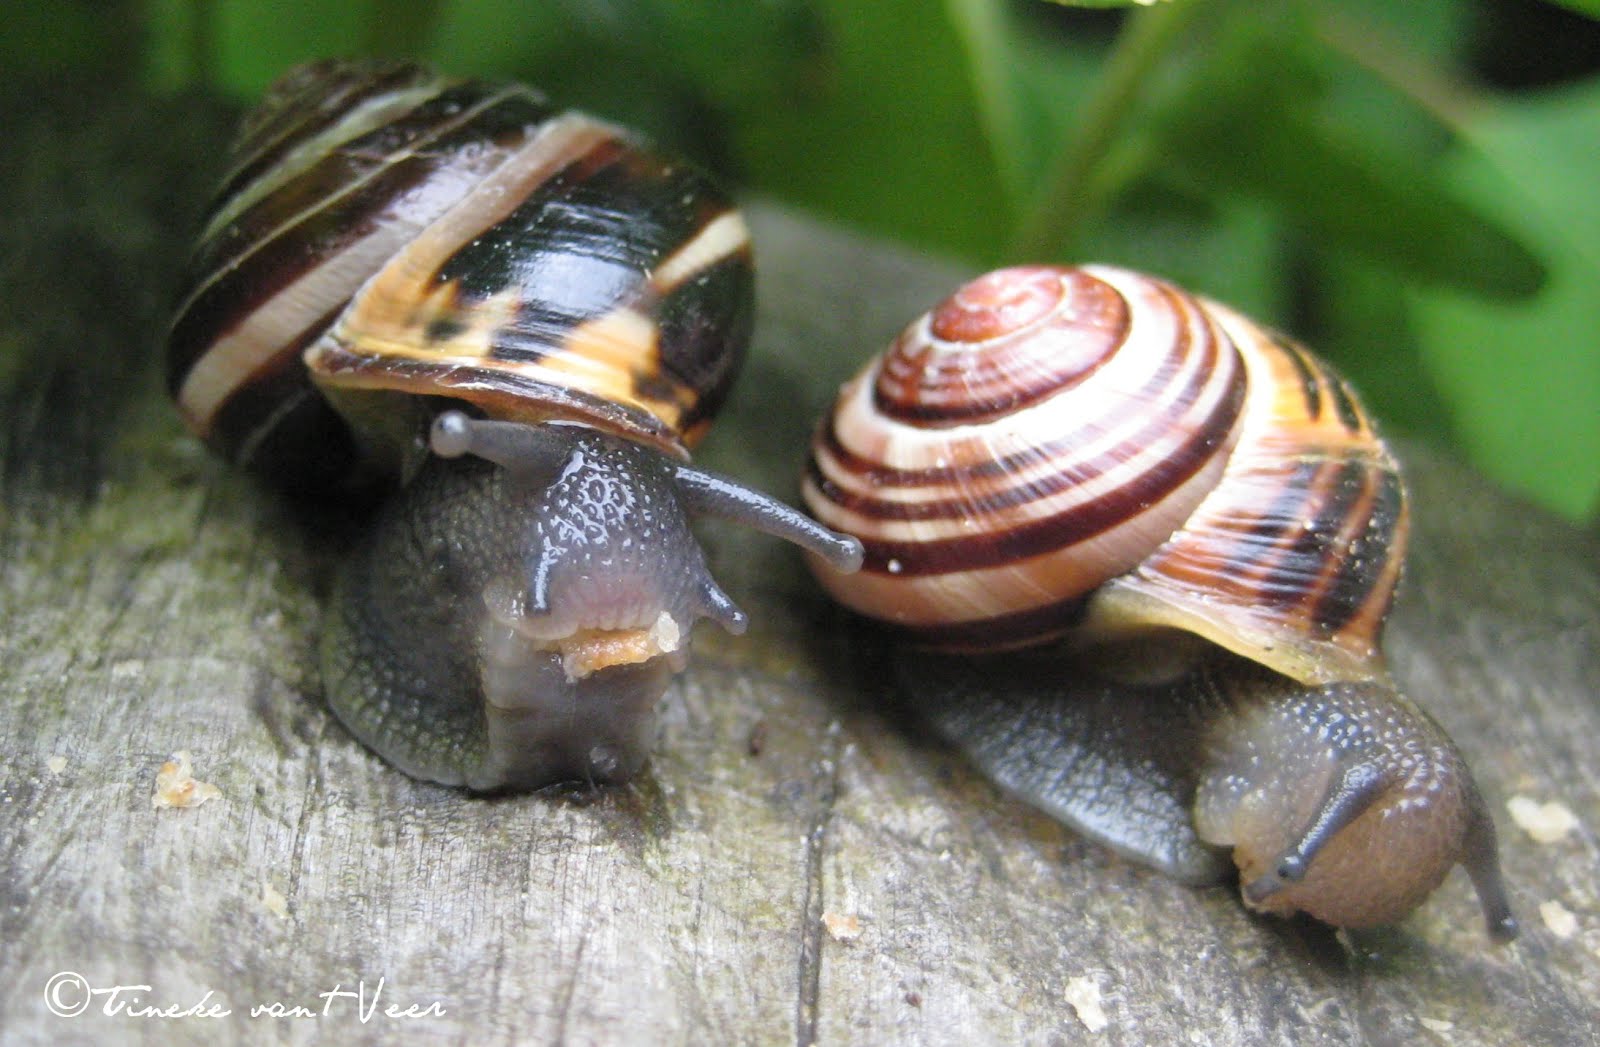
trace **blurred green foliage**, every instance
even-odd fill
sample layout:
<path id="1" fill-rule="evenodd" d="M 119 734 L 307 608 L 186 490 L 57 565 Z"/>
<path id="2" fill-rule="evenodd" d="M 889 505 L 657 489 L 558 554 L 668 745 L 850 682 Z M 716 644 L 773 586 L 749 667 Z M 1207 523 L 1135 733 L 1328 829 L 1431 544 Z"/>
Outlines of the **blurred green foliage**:
<path id="1" fill-rule="evenodd" d="M 352 52 L 417 57 L 457 73 L 516 77 L 687 150 L 740 186 L 980 267 L 1026 260 L 1100 259 L 1145 268 L 1232 303 L 1313 343 L 1354 378 L 1390 428 L 1454 442 L 1495 478 L 1578 520 L 1600 509 L 1600 71 L 1600 0 L 1169 0 L 1127 7 L 1113 0 L 1071 6 L 1035 0 L 557 0 L 534 4 L 492 0 L 129 0 L 127 21 L 143 86 L 170 92 L 200 82 L 250 100 L 285 68 L 308 57 Z M 9 28 L 12 68 L 34 73 L 122 54 L 104 41 L 106 3 L 35 4 Z"/>

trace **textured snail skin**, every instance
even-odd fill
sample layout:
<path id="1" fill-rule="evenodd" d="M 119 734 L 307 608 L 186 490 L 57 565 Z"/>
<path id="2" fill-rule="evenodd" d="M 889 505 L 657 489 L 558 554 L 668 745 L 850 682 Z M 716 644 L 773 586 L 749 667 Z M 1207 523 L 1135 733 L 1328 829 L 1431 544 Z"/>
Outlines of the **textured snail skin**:
<path id="1" fill-rule="evenodd" d="M 651 749 L 653 710 L 674 673 L 685 667 L 691 627 L 702 616 L 742 633 L 747 620 L 712 578 L 688 523 L 689 514 L 723 516 L 804 546 L 846 570 L 859 563 L 859 544 L 835 537 L 775 500 L 626 440 L 579 426 L 533 426 L 472 420 L 448 411 L 432 424 L 433 459 L 384 511 L 342 571 L 323 638 L 323 674 L 332 708 L 361 740 L 413 776 L 480 790 L 535 788 L 558 781 L 615 782 L 634 775 Z"/>
<path id="2" fill-rule="evenodd" d="M 1306 690 L 1260 667 L 1232 666 L 1204 673 L 1197 685 L 1215 690 L 1226 713 L 1209 721 L 1195 805 L 1195 830 L 1210 844 L 1232 847 L 1246 905 L 1283 916 L 1300 910 L 1333 925 L 1357 928 L 1396 923 L 1427 898 L 1459 860 L 1478 887 L 1488 931 L 1495 940 L 1509 940 L 1517 931 L 1500 879 L 1492 821 L 1458 749 L 1430 717 L 1391 687 L 1371 682 L 1332 684 Z"/>
<path id="3" fill-rule="evenodd" d="M 684 464 L 736 376 L 754 316 L 749 234 L 733 203 L 695 166 L 649 149 L 625 130 L 555 106 L 526 86 L 447 78 L 415 65 L 329 61 L 290 71 L 246 120 L 194 256 L 167 342 L 168 386 L 190 428 L 226 458 L 291 491 L 336 498 L 353 488 L 398 487 L 340 573 L 322 641 L 324 682 L 331 706 L 361 740 L 411 775 L 479 790 L 534 788 L 560 780 L 619 781 L 636 772 L 650 749 L 654 705 L 686 661 L 690 632 L 702 616 L 740 633 L 746 618 L 711 578 L 687 523 L 689 514 L 719 515 L 795 543 L 847 571 L 860 565 L 860 547 L 760 493 Z"/>
<path id="4" fill-rule="evenodd" d="M 526 634 L 527 609 L 494 594 L 523 592 L 528 576 L 543 569 L 547 604 L 566 620 L 547 623 L 556 638 L 576 632 L 576 623 L 645 632 L 666 614 L 686 646 L 689 627 L 704 611 L 699 591 L 715 585 L 665 478 L 665 462 L 622 442 L 586 433 L 572 450 L 584 463 L 548 487 L 525 481 L 480 459 L 433 460 L 386 510 L 366 543 L 343 569 L 322 644 L 329 703 L 358 737 L 411 775 L 480 790 L 537 786 L 566 779 L 616 782 L 636 772 L 651 747 L 650 712 L 687 651 L 680 646 L 642 661 L 612 665 L 573 679 L 558 648 Z M 741 631 L 744 619 L 735 612 L 723 615 L 724 624 Z"/>
<path id="5" fill-rule="evenodd" d="M 1506 941 L 1518 932 L 1500 876 L 1492 821 L 1459 751 L 1434 721 L 1391 687 L 1366 682 L 1309 687 L 1230 654 L 1211 651 L 1163 679 L 1127 679 L 1128 654 L 1044 649 L 986 656 L 901 651 L 894 662 L 900 683 L 922 717 L 1002 787 L 1117 852 L 1195 886 L 1223 882 L 1237 864 L 1244 901 L 1253 909 L 1285 916 L 1300 910 L 1335 926 L 1358 928 L 1394 923 L 1421 904 L 1459 860 L 1478 889 L 1489 934 Z M 1143 651 L 1133 657 L 1146 667 L 1153 659 Z"/>
<path id="6" fill-rule="evenodd" d="M 867 561 L 858 577 L 817 576 L 845 605 L 883 622 L 902 649 L 891 658 L 907 703 L 1001 785 L 1090 836 L 1188 883 L 1217 882 L 1236 864 L 1246 905 L 1283 916 L 1300 910 L 1340 927 L 1394 923 L 1420 904 L 1458 862 L 1474 880 L 1491 937 L 1505 941 L 1517 933 L 1500 876 L 1493 824 L 1465 762 L 1441 728 L 1392 685 L 1379 641 L 1401 567 L 1408 525 L 1398 467 L 1345 382 L 1307 351 L 1226 308 L 1139 273 L 1096 267 L 1024 267 L 980 276 L 914 323 L 846 387 L 819 427 L 802 492 L 818 520 L 863 539 Z"/>

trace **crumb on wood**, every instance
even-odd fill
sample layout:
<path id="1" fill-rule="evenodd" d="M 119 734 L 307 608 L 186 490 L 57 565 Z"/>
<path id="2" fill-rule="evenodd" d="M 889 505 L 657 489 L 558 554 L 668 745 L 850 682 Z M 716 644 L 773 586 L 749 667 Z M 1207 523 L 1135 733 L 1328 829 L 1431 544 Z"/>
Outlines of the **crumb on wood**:
<path id="1" fill-rule="evenodd" d="M 287 898 L 268 881 L 263 880 L 261 887 L 261 901 L 264 907 L 270 912 L 281 919 L 286 919 L 288 915 Z"/>
<path id="2" fill-rule="evenodd" d="M 144 669 L 144 663 L 142 659 L 133 658 L 131 659 L 120 659 L 111 666 L 111 674 L 113 679 L 122 680 L 136 679 L 142 676 Z"/>
<path id="3" fill-rule="evenodd" d="M 1557 800 L 1543 803 L 1524 795 L 1510 797 L 1506 806 L 1514 822 L 1536 842 L 1548 844 L 1558 842 L 1579 826 L 1578 819 L 1571 809 Z"/>
<path id="4" fill-rule="evenodd" d="M 54 775 L 61 775 L 65 770 L 68 763 L 66 757 L 59 755 L 53 755 L 46 760 L 46 768 Z"/>
<path id="5" fill-rule="evenodd" d="M 1448 1033 L 1454 1029 L 1454 1023 L 1447 1020 L 1419 1016 L 1418 1021 L 1421 1026 L 1430 1031 L 1439 1034 Z"/>
<path id="6" fill-rule="evenodd" d="M 826 911 L 822 916 L 822 921 L 828 933 L 835 941 L 846 942 L 853 941 L 859 938 L 862 932 L 862 925 L 860 917 L 854 914 L 837 914 Z"/>
<path id="7" fill-rule="evenodd" d="M 1539 912 L 1544 923 L 1553 935 L 1563 940 L 1573 938 L 1578 930 L 1577 917 L 1557 900 L 1547 900 L 1539 904 Z"/>
<path id="8" fill-rule="evenodd" d="M 221 796 L 221 790 L 212 784 L 196 780 L 192 774 L 191 757 L 187 751 L 179 751 L 158 770 L 152 804 L 156 808 L 186 808 L 195 807 Z"/>
<path id="9" fill-rule="evenodd" d="M 1067 981 L 1064 994 L 1066 1000 L 1073 1008 L 1080 1022 L 1092 1033 L 1097 1033 L 1105 1029 L 1110 1023 L 1103 1006 L 1101 991 L 1092 977 L 1084 976 L 1076 976 Z"/>

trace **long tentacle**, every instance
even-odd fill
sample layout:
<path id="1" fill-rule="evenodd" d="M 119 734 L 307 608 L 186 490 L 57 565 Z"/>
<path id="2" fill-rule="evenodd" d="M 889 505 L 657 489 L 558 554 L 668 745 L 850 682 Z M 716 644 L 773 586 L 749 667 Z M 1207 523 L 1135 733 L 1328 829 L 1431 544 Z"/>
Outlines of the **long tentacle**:
<path id="1" fill-rule="evenodd" d="M 829 530 L 786 504 L 725 477 L 684 465 L 675 467 L 674 483 L 685 508 L 694 513 L 728 519 L 790 542 L 822 558 L 836 570 L 848 573 L 859 569 L 864 556 L 859 539 Z"/>
<path id="2" fill-rule="evenodd" d="M 475 419 L 459 411 L 445 411 L 434 420 L 429 437 L 430 449 L 440 457 L 453 458 L 468 454 L 491 461 L 523 480 L 554 473 L 566 460 L 572 449 L 572 439 L 559 427 Z"/>

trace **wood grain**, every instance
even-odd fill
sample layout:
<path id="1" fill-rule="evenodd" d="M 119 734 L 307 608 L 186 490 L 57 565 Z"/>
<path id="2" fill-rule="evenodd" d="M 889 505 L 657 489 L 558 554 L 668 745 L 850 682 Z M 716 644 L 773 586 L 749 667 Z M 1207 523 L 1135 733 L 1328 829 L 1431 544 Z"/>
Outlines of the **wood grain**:
<path id="1" fill-rule="evenodd" d="M 212 461 L 181 429 L 161 390 L 154 348 L 221 124 L 213 108 L 135 99 L 120 111 L 7 115 L 17 144 L 4 168 L 0 372 L 0 1025 L 7 1044 L 58 1043 L 684 1043 L 1326 1043 L 1579 1044 L 1600 1042 L 1600 705 L 1600 547 L 1432 453 L 1410 449 L 1420 533 L 1390 645 L 1401 678 L 1461 742 L 1499 813 L 1507 871 L 1526 932 L 1508 949 L 1487 943 L 1466 878 L 1458 873 L 1403 927 L 1357 938 L 1247 915 L 1230 891 L 1188 889 L 1121 861 L 1002 796 L 921 732 L 885 712 L 877 652 L 819 596 L 788 550 L 726 527 L 705 528 L 713 569 L 755 622 L 745 638 L 697 633 L 695 663 L 663 708 L 660 751 L 632 787 L 483 800 L 402 778 L 356 744 L 326 712 L 311 655 L 330 563 L 353 528 L 341 515 L 292 509 Z M 755 357 L 699 461 L 791 496 L 811 417 L 860 358 L 956 282 L 955 270 L 761 206 L 754 213 L 762 303 Z M 132 995 L 151 1007 L 219 1004 L 231 1015 L 163 1020 L 104 1015 L 105 994 L 74 1018 L 47 1010 L 46 984 L 68 970 L 93 987 L 151 985 Z M 155 771 L 179 749 L 222 797 L 188 811 L 152 808 Z M 1580 826 L 1556 843 L 1537 844 L 1503 814 L 1513 794 L 1566 805 Z M 1069 1000 L 1097 989 L 1107 1024 L 1095 1034 Z M 1562 937 L 1540 914 L 1552 902 L 1575 916 L 1576 932 Z M 379 992 L 379 1011 L 365 1022 L 341 991 Z M 317 1017 L 250 1017 L 252 1005 L 304 1006 Z M 82 984 L 57 982 L 58 1003 L 82 1001 Z M 385 1018 L 387 1005 L 429 1010 L 422 1018 Z"/>

